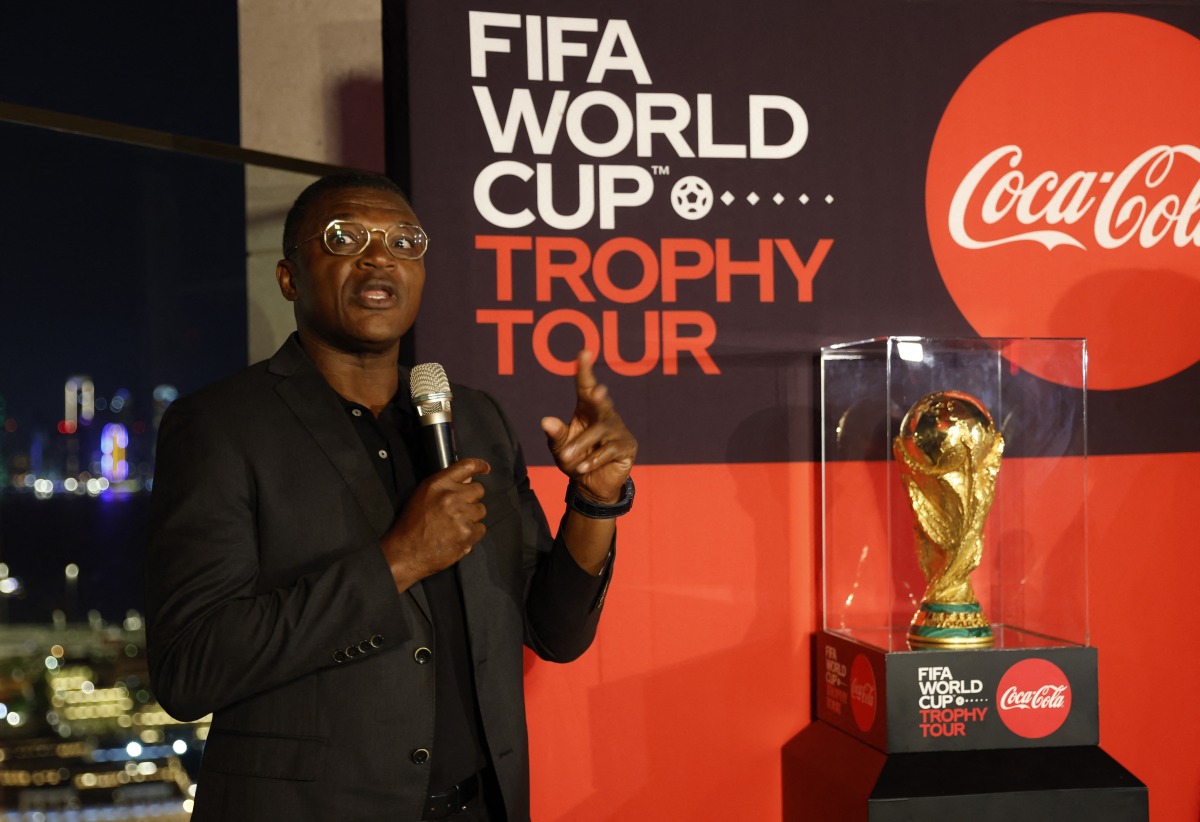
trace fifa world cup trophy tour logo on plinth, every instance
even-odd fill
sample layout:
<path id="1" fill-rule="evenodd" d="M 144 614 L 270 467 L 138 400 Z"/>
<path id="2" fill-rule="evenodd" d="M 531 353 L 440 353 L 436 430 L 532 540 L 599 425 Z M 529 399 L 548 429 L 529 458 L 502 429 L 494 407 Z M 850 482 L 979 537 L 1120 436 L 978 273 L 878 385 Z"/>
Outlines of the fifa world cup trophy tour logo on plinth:
<path id="1" fill-rule="evenodd" d="M 982 559 L 984 523 L 992 506 L 1004 441 L 980 400 L 958 391 L 941 391 L 924 396 L 906 414 L 892 445 L 915 516 L 916 551 L 927 585 L 920 607 L 913 618 L 907 637 L 911 647 L 958 649 L 991 647 L 994 636 L 969 580 Z"/>

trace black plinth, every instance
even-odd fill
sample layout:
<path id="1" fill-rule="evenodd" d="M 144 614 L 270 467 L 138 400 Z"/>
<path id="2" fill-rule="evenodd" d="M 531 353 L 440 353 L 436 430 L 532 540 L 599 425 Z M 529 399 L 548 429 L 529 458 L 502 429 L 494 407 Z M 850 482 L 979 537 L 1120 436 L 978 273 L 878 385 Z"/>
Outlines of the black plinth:
<path id="1" fill-rule="evenodd" d="M 1147 787 L 1099 747 L 1090 746 L 885 754 L 818 720 L 787 743 L 782 750 L 783 814 L 784 822 L 843 821 L 887 822 L 962 819 L 974 822 L 1144 822 L 1149 819 Z"/>

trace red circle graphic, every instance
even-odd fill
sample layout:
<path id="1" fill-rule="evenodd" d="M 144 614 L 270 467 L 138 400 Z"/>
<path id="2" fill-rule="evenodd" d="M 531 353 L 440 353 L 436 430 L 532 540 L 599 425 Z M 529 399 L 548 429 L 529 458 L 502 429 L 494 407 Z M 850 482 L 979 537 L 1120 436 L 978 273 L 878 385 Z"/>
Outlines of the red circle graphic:
<path id="1" fill-rule="evenodd" d="M 1027 658 L 1016 663 L 1003 675 L 997 689 L 995 705 L 999 715 L 1006 727 L 1018 736 L 1034 739 L 1046 737 L 1060 728 L 1070 713 L 1072 700 L 1070 683 L 1063 671 L 1053 663 L 1041 658 Z"/>
<path id="2" fill-rule="evenodd" d="M 874 724 L 877 713 L 877 691 L 875 675 L 869 660 L 863 654 L 857 654 L 852 663 L 850 673 L 850 702 L 853 716 L 856 724 L 861 731 L 868 732 Z"/>
<path id="3" fill-rule="evenodd" d="M 1200 314 L 1200 83 L 1200 39 L 1164 23 L 1131 14 L 1089 13 L 1058 18 L 1028 29 L 1000 45 L 967 76 L 945 110 L 931 148 L 926 183 L 926 216 L 934 257 L 951 296 L 974 329 L 983 337 L 1087 337 L 1089 353 L 1089 388 L 1124 389 L 1163 380 L 1200 360 L 1200 336 L 1191 325 Z M 1049 380 L 1071 382 L 1036 362 L 1020 362 L 1016 363 Z"/>

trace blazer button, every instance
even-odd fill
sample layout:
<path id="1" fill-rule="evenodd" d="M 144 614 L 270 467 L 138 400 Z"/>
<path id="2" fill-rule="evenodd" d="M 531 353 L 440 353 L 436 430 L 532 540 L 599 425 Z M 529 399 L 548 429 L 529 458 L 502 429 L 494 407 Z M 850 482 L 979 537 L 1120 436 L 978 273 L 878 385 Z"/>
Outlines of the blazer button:
<path id="1" fill-rule="evenodd" d="M 424 748 L 419 748 L 411 752 L 410 759 L 414 764 L 423 765 L 429 760 L 430 752 Z"/>
<path id="2" fill-rule="evenodd" d="M 432 651 L 426 647 L 420 647 L 413 653 L 414 660 L 419 664 L 426 664 L 432 659 Z"/>
<path id="3" fill-rule="evenodd" d="M 373 648 L 380 648 L 383 644 L 383 637 L 380 635 L 376 635 L 370 638 L 370 643 Z"/>
<path id="4" fill-rule="evenodd" d="M 356 645 L 349 645 L 345 650 L 346 658 L 353 658 L 357 656 L 361 653 Z"/>
<path id="5" fill-rule="evenodd" d="M 365 655 L 367 653 L 373 648 L 368 640 L 364 640 L 359 643 L 357 647 L 360 653 Z"/>
<path id="6" fill-rule="evenodd" d="M 341 649 L 339 649 L 333 653 L 334 662 L 339 663 L 344 662 L 347 658 L 345 651 Z"/>

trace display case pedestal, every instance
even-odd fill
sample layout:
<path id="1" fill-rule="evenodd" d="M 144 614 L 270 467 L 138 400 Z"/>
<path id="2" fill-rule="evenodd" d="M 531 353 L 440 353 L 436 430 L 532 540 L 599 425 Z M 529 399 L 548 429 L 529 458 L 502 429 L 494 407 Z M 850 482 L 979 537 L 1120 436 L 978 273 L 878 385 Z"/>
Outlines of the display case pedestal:
<path id="1" fill-rule="evenodd" d="M 1021 632 L 996 625 L 997 635 L 1009 647 L 958 651 L 924 650 L 886 652 L 871 644 L 854 641 L 835 631 L 822 631 L 816 635 L 817 675 L 815 684 L 817 717 L 886 753 L 1015 748 L 1082 746 L 1099 744 L 1096 648 L 1065 645 L 1058 647 L 1020 647 Z"/>
<path id="2" fill-rule="evenodd" d="M 979 822 L 1141 822 L 1149 820 L 1147 787 L 1098 746 L 1080 746 L 885 754 L 819 720 L 789 741 L 782 750 L 783 822 L 830 820 L 841 822 L 909 822 L 962 819 Z"/>

